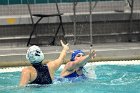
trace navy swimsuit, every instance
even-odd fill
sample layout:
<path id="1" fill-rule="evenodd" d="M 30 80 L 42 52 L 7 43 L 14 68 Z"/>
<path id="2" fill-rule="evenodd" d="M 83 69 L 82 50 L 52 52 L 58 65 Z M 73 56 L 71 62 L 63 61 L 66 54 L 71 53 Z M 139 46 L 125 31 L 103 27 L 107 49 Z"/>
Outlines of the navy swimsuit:
<path id="1" fill-rule="evenodd" d="M 72 78 L 82 76 L 80 77 L 85 77 L 85 75 L 84 74 L 78 75 L 76 71 L 74 71 L 74 72 L 66 76 L 63 77 L 66 78 Z"/>
<path id="2" fill-rule="evenodd" d="M 76 71 L 74 71 L 74 72 L 64 77 L 64 79 L 65 77 L 67 81 L 68 80 L 70 82 L 77 82 L 85 80 L 87 78 L 84 74 L 78 75 Z"/>
<path id="3" fill-rule="evenodd" d="M 64 77 L 67 78 L 71 78 L 80 76 L 82 75 L 78 75 L 76 71 Z"/>
<path id="4" fill-rule="evenodd" d="M 85 75 L 83 74 L 80 75 L 76 73 L 78 72 L 75 71 L 74 72 L 64 77 L 64 78 L 68 78 L 79 77 L 80 76 L 85 77 Z M 82 70 L 83 68 L 84 67 L 79 67 L 78 71 L 79 70 Z"/>
<path id="5" fill-rule="evenodd" d="M 36 79 L 32 82 L 29 84 L 52 84 L 52 80 L 50 76 L 49 70 L 47 65 L 35 64 L 33 64 L 33 66 L 36 70 L 37 71 L 37 75 Z"/>

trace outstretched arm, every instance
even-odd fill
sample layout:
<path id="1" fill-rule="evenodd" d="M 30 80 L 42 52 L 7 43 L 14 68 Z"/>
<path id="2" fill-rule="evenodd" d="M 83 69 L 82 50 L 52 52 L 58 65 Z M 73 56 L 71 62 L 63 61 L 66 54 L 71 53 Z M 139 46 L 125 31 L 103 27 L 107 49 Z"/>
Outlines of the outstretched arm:
<path id="1" fill-rule="evenodd" d="M 96 55 L 96 53 L 94 49 L 92 52 L 85 56 L 80 56 L 82 57 L 77 60 L 72 62 L 70 62 L 68 63 L 66 68 L 68 68 L 68 70 L 73 70 L 73 69 L 81 67 L 85 65 L 90 59 L 95 57 Z"/>
<path id="2" fill-rule="evenodd" d="M 69 49 L 69 48 L 68 44 L 64 44 L 62 40 L 60 41 L 63 48 L 57 60 L 58 62 L 58 60 L 61 61 L 65 58 L 66 54 L 66 53 Z"/>
<path id="3" fill-rule="evenodd" d="M 53 61 L 48 63 L 48 66 L 52 75 L 53 75 L 56 70 L 60 67 L 63 62 L 64 57 L 65 58 L 67 50 L 69 50 L 69 48 L 68 44 L 64 44 L 62 40 L 60 41 L 63 48 L 59 56 L 56 60 Z"/>
<path id="4" fill-rule="evenodd" d="M 80 63 L 79 61 L 79 65 L 80 65 L 84 66 L 89 60 L 94 58 L 96 55 L 96 53 L 94 49 L 91 53 L 88 53 L 90 54 L 86 56 L 85 59 L 83 59 Z"/>

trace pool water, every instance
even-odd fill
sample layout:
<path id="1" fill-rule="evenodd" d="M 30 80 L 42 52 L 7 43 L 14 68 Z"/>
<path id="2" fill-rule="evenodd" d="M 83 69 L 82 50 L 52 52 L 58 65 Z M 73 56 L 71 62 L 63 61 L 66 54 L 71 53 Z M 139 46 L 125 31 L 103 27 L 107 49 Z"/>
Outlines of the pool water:
<path id="1" fill-rule="evenodd" d="M 30 85 L 27 87 L 23 88 L 19 88 L 18 85 L 20 77 L 20 72 L 14 72 L 0 73 L 0 93 L 140 93 L 140 89 L 139 91 L 140 85 L 140 65 L 97 65 L 93 72 L 95 71 L 96 77 L 97 78 L 88 78 L 88 79 L 75 82 L 62 82 L 54 81 L 54 84 L 41 86 L 37 85 Z M 56 75 L 58 76 L 60 72 L 59 70 Z"/>

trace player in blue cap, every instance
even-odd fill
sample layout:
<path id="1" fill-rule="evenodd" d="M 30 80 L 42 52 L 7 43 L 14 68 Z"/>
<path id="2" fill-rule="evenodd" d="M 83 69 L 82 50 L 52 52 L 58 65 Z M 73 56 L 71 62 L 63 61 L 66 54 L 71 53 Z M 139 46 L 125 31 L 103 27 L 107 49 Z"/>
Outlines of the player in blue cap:
<path id="1" fill-rule="evenodd" d="M 83 75 L 83 70 L 82 70 L 84 65 L 88 62 L 89 59 L 95 57 L 96 55 L 95 51 L 93 51 L 87 55 L 85 55 L 85 53 L 81 50 L 75 50 L 74 52 L 73 50 L 71 57 L 70 62 L 66 63 L 65 67 L 64 68 L 61 73 L 61 76 L 65 78 L 71 78 L 75 77 L 84 76 L 85 77 L 84 73 Z"/>

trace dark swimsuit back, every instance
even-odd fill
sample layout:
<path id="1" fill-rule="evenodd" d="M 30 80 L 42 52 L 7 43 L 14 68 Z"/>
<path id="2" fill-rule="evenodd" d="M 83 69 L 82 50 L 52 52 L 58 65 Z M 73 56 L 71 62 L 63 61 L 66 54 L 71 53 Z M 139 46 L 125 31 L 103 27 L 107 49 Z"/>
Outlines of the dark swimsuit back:
<path id="1" fill-rule="evenodd" d="M 37 71 L 37 75 L 36 79 L 32 82 L 29 84 L 52 84 L 52 80 L 50 76 L 49 70 L 47 65 L 35 64 L 33 64 L 33 66 L 36 70 Z"/>

